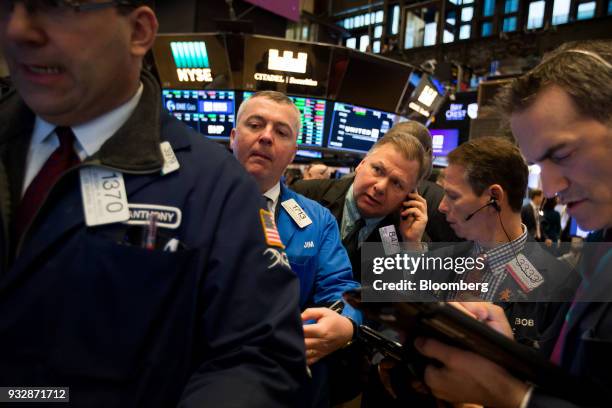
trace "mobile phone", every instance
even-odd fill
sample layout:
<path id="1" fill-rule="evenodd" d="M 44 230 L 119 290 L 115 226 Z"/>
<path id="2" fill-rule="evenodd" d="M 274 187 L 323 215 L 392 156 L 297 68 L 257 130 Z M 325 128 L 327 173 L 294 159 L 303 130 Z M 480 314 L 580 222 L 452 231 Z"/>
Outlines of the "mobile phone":
<path id="1" fill-rule="evenodd" d="M 408 216 L 401 216 L 401 219 L 404 221 L 408 219 Z M 412 190 L 410 194 L 418 193 L 416 188 Z M 402 205 L 402 212 L 408 208 L 411 208 L 403 205 Z M 405 201 L 410 200 L 410 196 L 408 194 L 405 199 Z"/>

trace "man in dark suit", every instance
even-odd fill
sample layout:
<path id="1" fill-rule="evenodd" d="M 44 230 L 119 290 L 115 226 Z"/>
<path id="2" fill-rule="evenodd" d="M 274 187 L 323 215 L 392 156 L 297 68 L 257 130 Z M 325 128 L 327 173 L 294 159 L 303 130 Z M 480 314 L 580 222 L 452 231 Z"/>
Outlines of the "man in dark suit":
<path id="1" fill-rule="evenodd" d="M 542 240 L 540 217 L 540 210 L 543 199 L 543 194 L 541 190 L 537 189 L 531 189 L 529 192 L 529 202 L 521 208 L 521 215 L 522 221 L 526 226 L 529 233 L 532 236 L 538 241 Z"/>
<path id="2" fill-rule="evenodd" d="M 360 247 L 363 242 L 382 242 L 386 244 L 397 244 L 399 239 L 403 242 L 420 242 L 427 223 L 427 205 L 425 199 L 416 192 L 416 186 L 423 177 L 426 171 L 423 147 L 416 138 L 404 132 L 392 129 L 376 143 L 357 167 L 354 175 L 342 179 L 301 181 L 293 185 L 294 190 L 318 202 L 329 209 L 338 221 L 343 242 L 351 260 L 355 280 L 361 281 L 361 264 Z"/>
<path id="3" fill-rule="evenodd" d="M 609 159 L 612 154 L 612 78 L 612 44 L 608 41 L 592 41 L 581 43 L 567 43 L 546 57 L 540 65 L 516 80 L 502 94 L 501 105 L 509 113 L 512 130 L 527 160 L 541 165 L 544 194 L 549 197 L 557 196 L 582 228 L 597 231 L 586 240 L 581 267 L 583 281 L 572 302 L 567 305 L 567 313 L 560 314 L 557 335 L 552 337 L 552 351 L 549 358 L 576 378 L 576 384 L 587 382 L 596 384 L 587 391 L 580 388 L 549 390 L 538 389 L 513 376 L 504 368 L 476 354 L 445 345 L 432 339 L 417 339 L 415 345 L 421 353 L 440 362 L 440 366 L 426 368 L 425 380 L 436 396 L 452 402 L 470 402 L 492 407 L 602 407 L 612 406 L 609 390 L 612 385 L 612 375 L 607 357 L 612 353 L 612 310 L 609 302 L 612 291 L 612 183 L 612 166 Z M 495 306 L 479 305 L 484 313 L 479 316 L 493 327 L 508 326 L 502 312 Z M 589 242 L 599 241 L 588 248 Z"/>

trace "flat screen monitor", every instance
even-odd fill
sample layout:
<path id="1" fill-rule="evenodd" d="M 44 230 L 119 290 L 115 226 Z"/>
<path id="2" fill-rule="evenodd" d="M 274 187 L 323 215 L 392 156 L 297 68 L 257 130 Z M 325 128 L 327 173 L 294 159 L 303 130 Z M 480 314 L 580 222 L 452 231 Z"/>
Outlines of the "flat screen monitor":
<path id="1" fill-rule="evenodd" d="M 408 108 L 425 118 L 429 118 L 436 113 L 443 101 L 444 90 L 440 83 L 434 78 L 428 75 L 423 75 L 420 79 L 418 85 L 414 91 L 408 103 Z M 418 76 L 413 76 L 410 81 L 415 80 Z"/>
<path id="2" fill-rule="evenodd" d="M 331 149 L 352 151 L 359 152 L 367 152 L 377 140 L 385 134 L 393 125 L 396 119 L 396 115 L 391 113 L 355 106 L 340 102 L 334 103 L 329 139 L 327 147 Z"/>
<path id="3" fill-rule="evenodd" d="M 585 238 L 589 235 L 591 231 L 583 230 L 579 227 L 575 219 L 571 217 L 570 231 L 570 235 L 572 236 L 576 236 L 580 237 Z"/>
<path id="4" fill-rule="evenodd" d="M 213 139 L 229 139 L 230 133 L 234 126 L 235 116 L 235 91 L 190 90 L 164 89 L 162 92 L 162 102 L 165 109 L 171 114 L 197 131 Z"/>
<path id="5" fill-rule="evenodd" d="M 434 159 L 432 164 L 439 166 L 447 166 L 447 162 L 446 158 L 450 152 L 458 146 L 459 134 L 459 129 L 429 129 L 432 137 L 432 148 Z"/>
<path id="6" fill-rule="evenodd" d="M 298 108 L 301 115 L 301 131 L 297 139 L 297 145 L 322 147 L 323 143 L 325 124 L 325 115 L 327 103 L 324 99 L 308 97 L 289 96 Z M 243 102 L 252 96 L 252 92 L 245 91 L 243 94 Z"/>
<path id="7" fill-rule="evenodd" d="M 305 150 L 300 149 L 296 151 L 296 156 L 298 156 L 308 158 L 315 158 L 315 159 L 324 157 L 321 151 Z"/>

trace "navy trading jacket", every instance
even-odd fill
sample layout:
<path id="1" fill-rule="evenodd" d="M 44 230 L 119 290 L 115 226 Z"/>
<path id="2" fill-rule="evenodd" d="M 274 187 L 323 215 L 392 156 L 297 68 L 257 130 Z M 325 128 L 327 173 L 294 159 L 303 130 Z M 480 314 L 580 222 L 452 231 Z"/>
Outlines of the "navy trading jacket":
<path id="1" fill-rule="evenodd" d="M 293 399 L 305 372 L 304 343 L 298 305 L 298 282 L 272 234 L 257 188 L 235 159 L 223 149 L 161 111 L 160 91 L 151 75 L 143 74 L 144 91 L 138 106 L 126 123 L 89 159 L 59 179 L 20 243 L 9 242 L 11 219 L 20 198 L 26 153 L 35 117 L 13 91 L 0 102 L 0 232 L 0 386 L 69 386 L 71 407 L 292 407 Z M 131 216 L 129 222 L 86 227 L 79 181 L 79 169 L 93 164 L 123 172 Z M 158 214 L 157 246 L 151 251 L 140 248 L 144 225 L 151 211 Z M 160 141 L 170 142 L 181 168 L 163 176 Z M 12 246 L 17 253 L 13 261 L 9 252 Z"/>

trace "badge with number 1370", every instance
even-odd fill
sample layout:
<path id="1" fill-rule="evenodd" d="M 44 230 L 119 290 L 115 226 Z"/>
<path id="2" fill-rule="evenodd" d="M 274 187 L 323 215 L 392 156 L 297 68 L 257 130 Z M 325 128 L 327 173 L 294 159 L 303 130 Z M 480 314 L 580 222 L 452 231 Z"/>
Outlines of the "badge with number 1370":
<path id="1" fill-rule="evenodd" d="M 129 219 L 129 211 L 124 181 L 122 173 L 117 171 L 96 167 L 85 167 L 80 170 L 81 189 L 86 225 L 91 226 L 101 225 L 126 221 Z"/>

